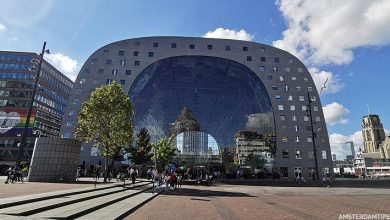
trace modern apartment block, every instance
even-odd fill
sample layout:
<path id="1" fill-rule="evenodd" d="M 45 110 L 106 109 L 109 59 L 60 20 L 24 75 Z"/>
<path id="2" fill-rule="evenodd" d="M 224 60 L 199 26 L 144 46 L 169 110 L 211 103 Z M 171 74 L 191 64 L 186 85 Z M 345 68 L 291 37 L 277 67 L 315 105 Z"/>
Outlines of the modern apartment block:
<path id="1" fill-rule="evenodd" d="M 0 51 L 0 152 L 0 165 L 14 165 L 18 152 L 19 143 L 24 130 L 27 113 L 34 86 L 36 73 L 40 57 L 36 53 L 26 52 Z M 45 60 L 42 65 L 41 74 L 38 84 L 37 91 L 33 105 L 33 109 L 27 134 L 27 145 L 25 146 L 22 158 L 22 163 L 28 163 L 31 159 L 35 137 L 40 136 L 54 137 L 59 136 L 60 128 L 64 114 L 66 104 L 71 90 L 73 86 L 73 82 L 62 73 L 47 62 Z"/>
<path id="2" fill-rule="evenodd" d="M 262 134 L 266 132 L 275 137 L 274 169 L 293 179 L 298 171 L 306 177 L 312 176 L 315 165 L 315 154 L 318 164 L 318 176 L 333 171 L 329 140 L 319 95 L 309 72 L 302 62 L 291 54 L 287 52 L 268 45 L 253 42 L 233 40 L 184 37 L 144 37 L 113 42 L 98 49 L 87 59 L 80 71 L 70 96 L 70 100 L 61 129 L 61 136 L 70 138 L 74 137 L 74 128 L 76 117 L 84 102 L 95 88 L 113 81 L 120 83 L 133 102 L 135 133 L 144 127 L 148 129 L 153 141 L 169 134 L 169 124 L 174 122 L 182 109 L 188 105 L 199 125 L 199 130 L 216 139 L 217 149 L 235 146 L 235 134 L 241 130 L 248 130 Z M 80 164 L 93 165 L 103 160 L 94 153 L 92 145 L 83 144 L 81 153 Z"/>

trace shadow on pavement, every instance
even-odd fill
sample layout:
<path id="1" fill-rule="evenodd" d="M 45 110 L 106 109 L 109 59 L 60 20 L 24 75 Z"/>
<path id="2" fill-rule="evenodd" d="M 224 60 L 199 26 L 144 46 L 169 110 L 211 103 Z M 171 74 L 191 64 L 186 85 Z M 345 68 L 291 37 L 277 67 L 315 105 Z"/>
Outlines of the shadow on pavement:
<path id="1" fill-rule="evenodd" d="M 166 195 L 168 196 L 172 195 L 177 196 L 186 196 L 207 197 L 257 197 L 245 193 L 235 192 L 220 191 L 209 189 L 186 188 L 185 188 L 175 188 L 177 189 L 173 189 L 162 192 L 162 195 Z"/>

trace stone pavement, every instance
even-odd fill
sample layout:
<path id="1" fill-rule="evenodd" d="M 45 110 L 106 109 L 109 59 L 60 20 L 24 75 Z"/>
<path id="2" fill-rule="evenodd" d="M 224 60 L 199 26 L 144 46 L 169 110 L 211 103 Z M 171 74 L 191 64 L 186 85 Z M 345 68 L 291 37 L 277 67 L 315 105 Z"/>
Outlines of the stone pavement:
<path id="1" fill-rule="evenodd" d="M 194 185 L 188 186 L 184 186 L 180 189 L 173 190 L 163 193 L 130 215 L 125 219 L 203 219 L 297 219 L 342 219 L 339 215 L 352 214 L 386 214 L 388 218 L 383 219 L 390 219 L 390 189 L 376 188 L 336 188 L 314 187 L 286 187 L 230 185 L 217 183 L 210 187 Z"/>

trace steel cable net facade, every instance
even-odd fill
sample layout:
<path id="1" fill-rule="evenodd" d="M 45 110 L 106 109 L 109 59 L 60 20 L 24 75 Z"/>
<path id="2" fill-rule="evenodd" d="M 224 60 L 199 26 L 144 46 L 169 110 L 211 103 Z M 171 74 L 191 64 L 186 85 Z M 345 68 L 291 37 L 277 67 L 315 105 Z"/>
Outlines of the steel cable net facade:
<path id="1" fill-rule="evenodd" d="M 119 41 L 104 46 L 93 53 L 87 60 L 81 69 L 70 97 L 61 128 L 62 137 L 73 137 L 77 114 L 81 108 L 82 102 L 88 99 L 89 95 L 95 88 L 113 81 L 121 83 L 124 91 L 130 95 L 135 111 L 134 119 L 136 131 L 143 127 L 147 127 L 154 140 L 170 133 L 169 125 L 174 123 L 184 107 L 188 107 L 199 124 L 199 131 L 204 132 L 213 137 L 218 147 L 231 147 L 235 145 L 235 134 L 241 130 L 255 131 L 262 134 L 273 131 L 276 146 L 274 167 L 281 169 L 288 177 L 294 177 L 296 172 L 302 172 L 305 177 L 309 176 L 314 166 L 311 126 L 308 116 L 308 96 L 312 97 L 312 111 L 314 131 L 318 131 L 315 138 L 319 171 L 326 170 L 332 171 L 331 155 L 326 126 L 318 93 L 309 72 L 299 59 L 287 52 L 264 44 L 234 40 L 179 37 L 146 37 Z M 84 145 L 81 154 L 80 163 L 96 164 L 103 159 L 91 155 L 91 145 Z"/>

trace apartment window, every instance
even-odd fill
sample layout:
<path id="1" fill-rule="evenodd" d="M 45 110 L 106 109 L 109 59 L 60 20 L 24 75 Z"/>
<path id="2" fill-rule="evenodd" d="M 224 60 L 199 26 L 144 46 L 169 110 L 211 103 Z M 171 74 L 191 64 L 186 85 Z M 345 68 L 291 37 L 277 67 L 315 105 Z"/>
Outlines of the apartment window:
<path id="1" fill-rule="evenodd" d="M 121 59 L 119 63 L 121 66 L 125 66 L 126 62 L 124 59 L 122 61 Z"/>
<path id="2" fill-rule="evenodd" d="M 134 51 L 133 54 L 133 56 L 139 56 L 139 51 Z"/>
<path id="3" fill-rule="evenodd" d="M 311 92 L 312 91 L 312 87 L 308 87 L 308 91 Z"/>
<path id="4" fill-rule="evenodd" d="M 265 66 L 260 66 L 260 71 L 263 72 L 265 71 Z"/>
<path id="5" fill-rule="evenodd" d="M 148 57 L 154 57 L 154 52 L 149 52 L 148 55 Z"/>
<path id="6" fill-rule="evenodd" d="M 322 150 L 322 159 L 327 159 L 327 154 L 326 150 Z"/>
<path id="7" fill-rule="evenodd" d="M 318 111 L 318 106 L 313 106 L 313 110 L 316 111 Z"/>
<path id="8" fill-rule="evenodd" d="M 286 72 L 291 72 L 291 71 L 290 67 L 287 67 L 285 68 Z"/>
<path id="9" fill-rule="evenodd" d="M 110 84 L 112 81 L 112 79 L 106 79 L 106 84 Z"/>
<path id="10" fill-rule="evenodd" d="M 191 49 L 195 49 L 195 45 L 194 44 L 190 44 L 189 47 Z"/>
<path id="11" fill-rule="evenodd" d="M 248 47 L 243 47 L 243 51 L 248 51 Z"/>
<path id="12" fill-rule="evenodd" d="M 158 47 L 158 43 L 156 42 L 154 42 L 153 45 L 153 47 Z"/>
<path id="13" fill-rule="evenodd" d="M 282 138 L 282 142 L 286 142 L 284 143 L 288 142 L 288 137 L 287 136 L 283 136 Z"/>
<path id="14" fill-rule="evenodd" d="M 267 80 L 272 80 L 272 75 L 267 75 Z"/>
<path id="15" fill-rule="evenodd" d="M 311 96 L 311 101 L 316 101 L 316 97 L 315 96 Z"/>
<path id="16" fill-rule="evenodd" d="M 86 79 L 80 79 L 79 84 L 83 85 L 84 84 L 86 83 Z"/>
<path id="17" fill-rule="evenodd" d="M 296 125 L 294 126 L 293 127 L 295 132 L 298 132 L 299 131 L 299 127 L 300 126 Z"/>
<path id="18" fill-rule="evenodd" d="M 73 99 L 72 102 L 72 104 L 77 104 L 81 101 L 78 99 Z"/>
<path id="19" fill-rule="evenodd" d="M 297 121 L 297 119 L 296 115 L 293 115 L 292 117 L 292 121 Z"/>
<path id="20" fill-rule="evenodd" d="M 140 66 L 140 61 L 134 61 L 134 66 Z"/>
<path id="21" fill-rule="evenodd" d="M 126 75 L 131 75 L 131 70 L 126 70 L 125 74 L 126 72 Z"/>
<path id="22" fill-rule="evenodd" d="M 273 69 L 273 73 L 274 72 L 278 71 L 278 67 L 277 66 L 273 66 L 272 71 Z"/>
<path id="23" fill-rule="evenodd" d="M 109 54 L 109 50 L 105 50 L 104 49 L 103 54 Z"/>
<path id="24" fill-rule="evenodd" d="M 304 116 L 304 121 L 309 121 L 309 117 L 308 116 Z"/>
<path id="25" fill-rule="evenodd" d="M 280 119 L 281 121 L 285 121 L 286 120 L 286 116 L 284 115 L 280 115 Z"/>
<path id="26" fill-rule="evenodd" d="M 290 79 L 292 79 L 292 81 L 296 81 L 297 78 L 294 76 Z"/>
<path id="27" fill-rule="evenodd" d="M 323 142 L 325 142 L 325 138 L 324 137 L 320 137 L 320 141 Z"/>
<path id="28" fill-rule="evenodd" d="M 278 77 L 280 78 L 280 81 L 284 81 L 285 77 L 283 76 Z"/>
<path id="29" fill-rule="evenodd" d="M 230 51 L 230 46 L 225 46 L 225 51 Z"/>
<path id="30" fill-rule="evenodd" d="M 284 110 L 284 109 L 283 105 L 278 105 L 278 110 Z"/>
<path id="31" fill-rule="evenodd" d="M 118 73 L 118 69 L 112 69 L 112 75 L 117 75 Z"/>
<path id="32" fill-rule="evenodd" d="M 317 122 L 321 121 L 320 118 L 320 116 L 316 116 L 315 119 Z"/>
<path id="33" fill-rule="evenodd" d="M 296 150 L 296 159 L 302 159 L 301 150 Z"/>
<path id="34" fill-rule="evenodd" d="M 299 91 L 301 91 L 301 87 L 300 86 L 296 86 L 296 90 Z"/>
<path id="35" fill-rule="evenodd" d="M 298 72 L 303 72 L 303 69 L 302 68 L 298 68 Z"/>
<path id="36" fill-rule="evenodd" d="M 265 52 L 265 48 L 260 48 L 260 52 L 263 53 Z"/>
<path id="37" fill-rule="evenodd" d="M 252 61 L 252 57 L 251 56 L 247 56 L 247 61 Z"/>
<path id="38" fill-rule="evenodd" d="M 278 90 L 278 87 L 276 86 L 272 86 L 273 91 L 274 90 Z"/>
<path id="39" fill-rule="evenodd" d="M 112 62 L 112 60 L 110 59 L 106 59 L 106 64 L 110 65 Z"/>
<path id="40" fill-rule="evenodd" d="M 307 137 L 307 142 L 313 142 L 312 137 L 310 136 Z"/>
<path id="41" fill-rule="evenodd" d="M 293 59 L 291 58 L 289 58 L 288 61 L 288 63 L 293 63 Z"/>
<path id="42" fill-rule="evenodd" d="M 282 150 L 282 158 L 285 159 L 289 159 L 289 155 L 288 150 Z"/>
<path id="43" fill-rule="evenodd" d="M 66 124 L 67 128 L 68 127 L 74 126 L 74 121 L 67 121 Z"/>
<path id="44" fill-rule="evenodd" d="M 295 111 L 295 105 L 290 105 L 290 109 L 291 111 Z"/>
<path id="45" fill-rule="evenodd" d="M 279 57 L 274 57 L 274 62 L 279 62 Z"/>
<path id="46" fill-rule="evenodd" d="M 280 95 L 276 95 L 275 98 L 277 100 L 281 100 L 281 96 Z"/>
<path id="47" fill-rule="evenodd" d="M 314 159 L 314 151 L 308 151 L 308 159 Z"/>
<path id="48" fill-rule="evenodd" d="M 304 82 L 308 82 L 308 78 L 306 77 L 304 77 Z"/>
<path id="49" fill-rule="evenodd" d="M 75 115 L 76 114 L 76 110 L 70 110 L 68 113 L 69 116 Z"/>
<path id="50" fill-rule="evenodd" d="M 171 43 L 171 48 L 177 48 L 177 44 L 175 43 Z"/>
<path id="51" fill-rule="evenodd" d="M 210 50 L 214 49 L 213 48 L 213 45 L 207 45 L 207 49 Z"/>
<path id="52" fill-rule="evenodd" d="M 288 95 L 288 100 L 291 101 L 293 100 L 293 96 L 292 95 Z"/>
<path id="53" fill-rule="evenodd" d="M 118 54 L 120 56 L 124 56 L 124 51 L 119 51 Z"/>
<path id="54" fill-rule="evenodd" d="M 120 80 L 120 84 L 123 85 L 125 85 L 126 81 L 127 80 L 122 80 L 124 79 Z"/>
<path id="55" fill-rule="evenodd" d="M 92 59 L 91 62 L 92 65 L 96 64 L 98 60 L 96 59 Z"/>
<path id="56" fill-rule="evenodd" d="M 307 106 L 302 106 L 302 111 L 307 111 Z"/>
<path id="57" fill-rule="evenodd" d="M 289 91 L 289 86 L 287 84 L 285 87 L 285 91 Z"/>
<path id="58" fill-rule="evenodd" d="M 299 141 L 300 143 L 299 137 L 300 136 L 296 136 L 294 142 L 298 143 Z"/>
<path id="59" fill-rule="evenodd" d="M 266 62 L 266 57 L 261 57 L 260 61 L 261 59 L 261 62 Z"/>
<path id="60" fill-rule="evenodd" d="M 304 96 L 299 96 L 299 101 L 304 101 Z"/>

